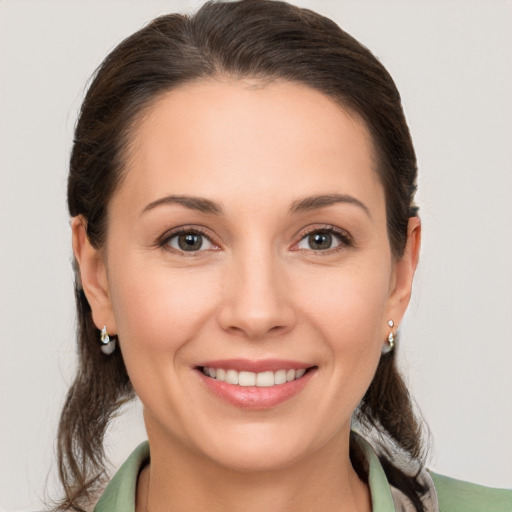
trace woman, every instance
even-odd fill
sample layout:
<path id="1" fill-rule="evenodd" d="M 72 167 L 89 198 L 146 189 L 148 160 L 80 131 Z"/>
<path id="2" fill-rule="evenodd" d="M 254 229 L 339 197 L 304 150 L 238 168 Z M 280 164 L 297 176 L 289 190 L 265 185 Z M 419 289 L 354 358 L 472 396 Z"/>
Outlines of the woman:
<path id="1" fill-rule="evenodd" d="M 105 59 L 86 96 L 77 126 L 71 161 L 68 194 L 77 267 L 80 367 L 64 408 L 59 431 L 60 471 L 66 494 L 62 509 L 89 507 L 104 484 L 103 437 L 111 415 L 136 393 L 142 401 L 149 443 L 138 448 L 103 493 L 95 510 L 350 510 L 511 510 L 512 494 L 453 481 L 423 469 L 421 430 L 395 363 L 396 333 L 408 304 L 420 246 L 420 224 L 413 201 L 416 179 L 415 155 L 396 89 L 388 73 L 368 51 L 328 19 L 283 3 L 252 0 L 242 2 L 207 4 L 193 17 L 163 16 L 122 43 Z M 363 437 L 351 431 L 352 426 L 374 441 L 375 451 Z"/>

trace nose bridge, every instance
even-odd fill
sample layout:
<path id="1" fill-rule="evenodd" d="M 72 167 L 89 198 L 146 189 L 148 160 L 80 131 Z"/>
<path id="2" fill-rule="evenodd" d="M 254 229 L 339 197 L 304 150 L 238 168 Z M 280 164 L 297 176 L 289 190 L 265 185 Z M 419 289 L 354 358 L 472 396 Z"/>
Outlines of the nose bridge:
<path id="1" fill-rule="evenodd" d="M 225 292 L 225 298 L 220 316 L 222 328 L 240 333 L 250 338 L 261 338 L 270 333 L 284 332 L 294 324 L 294 315 L 292 305 L 286 289 L 286 280 L 280 259 L 269 243 L 259 244 L 253 238 L 252 243 L 248 243 L 233 253 L 232 265 L 227 280 Z"/>

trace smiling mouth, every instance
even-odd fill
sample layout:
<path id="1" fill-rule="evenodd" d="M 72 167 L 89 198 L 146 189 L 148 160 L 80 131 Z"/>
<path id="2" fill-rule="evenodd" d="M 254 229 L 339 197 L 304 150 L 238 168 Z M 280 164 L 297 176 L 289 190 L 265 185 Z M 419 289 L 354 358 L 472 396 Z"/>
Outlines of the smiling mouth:
<path id="1" fill-rule="evenodd" d="M 204 375 L 215 380 L 242 387 L 270 387 L 282 385 L 302 378 L 308 372 L 316 367 L 293 369 L 280 369 L 276 371 L 250 372 L 251 371 L 237 371 L 233 369 L 227 369 L 204 366 L 198 368 Z"/>

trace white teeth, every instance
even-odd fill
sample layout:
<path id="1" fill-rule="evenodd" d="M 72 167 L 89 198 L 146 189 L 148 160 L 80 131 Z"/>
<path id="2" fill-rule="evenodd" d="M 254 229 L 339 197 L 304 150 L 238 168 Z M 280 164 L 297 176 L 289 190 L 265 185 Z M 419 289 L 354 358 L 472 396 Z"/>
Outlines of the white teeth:
<path id="1" fill-rule="evenodd" d="M 246 371 L 237 372 L 236 370 L 210 367 L 203 367 L 202 371 L 205 375 L 217 380 L 225 382 L 229 384 L 238 385 L 244 387 L 252 386 L 261 387 L 270 387 L 276 385 L 280 385 L 300 378 L 306 373 L 306 369 L 283 369 L 276 371 L 267 371 L 258 373 Z"/>
<path id="2" fill-rule="evenodd" d="M 279 370 L 275 372 L 274 380 L 276 385 L 283 384 L 287 381 L 286 377 L 287 371 L 283 369 L 284 370 Z"/>
<path id="3" fill-rule="evenodd" d="M 245 371 L 241 371 L 240 373 L 239 371 L 238 384 L 241 386 L 255 386 L 256 384 L 256 374 L 252 372 Z"/>
<path id="4" fill-rule="evenodd" d="M 229 384 L 233 384 L 237 385 L 239 381 L 239 374 L 237 371 L 233 370 L 226 370 L 225 382 Z"/>
<path id="5" fill-rule="evenodd" d="M 256 385 L 260 387 L 268 387 L 273 386 L 275 382 L 274 373 L 275 372 L 269 371 L 265 371 L 267 372 L 262 372 L 257 374 L 256 379 Z"/>

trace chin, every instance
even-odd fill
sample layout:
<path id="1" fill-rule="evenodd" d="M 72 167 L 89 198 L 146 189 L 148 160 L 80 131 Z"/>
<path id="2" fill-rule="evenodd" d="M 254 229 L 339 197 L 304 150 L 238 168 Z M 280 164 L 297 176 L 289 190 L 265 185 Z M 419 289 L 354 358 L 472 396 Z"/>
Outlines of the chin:
<path id="1" fill-rule="evenodd" d="M 201 446 L 195 443 L 198 448 L 214 463 L 229 470 L 237 472 L 269 472 L 291 467 L 313 457 L 314 453 L 321 451 L 323 447 L 329 444 L 329 437 L 323 438 L 323 435 L 312 437 L 312 432 L 299 428 L 295 428 L 289 424 L 266 424 L 263 422 L 237 426 L 233 431 L 214 437 L 205 438 Z M 335 442 L 339 445 L 343 444 Z"/>
<path id="2" fill-rule="evenodd" d="M 210 459 L 219 466 L 231 471 L 243 473 L 258 472 L 270 472 L 294 466 L 307 455 L 303 447 L 284 446 L 275 440 L 265 444 L 259 443 L 255 443 L 251 446 L 240 446 L 231 444 L 227 445 L 222 453 L 210 453 Z"/>

